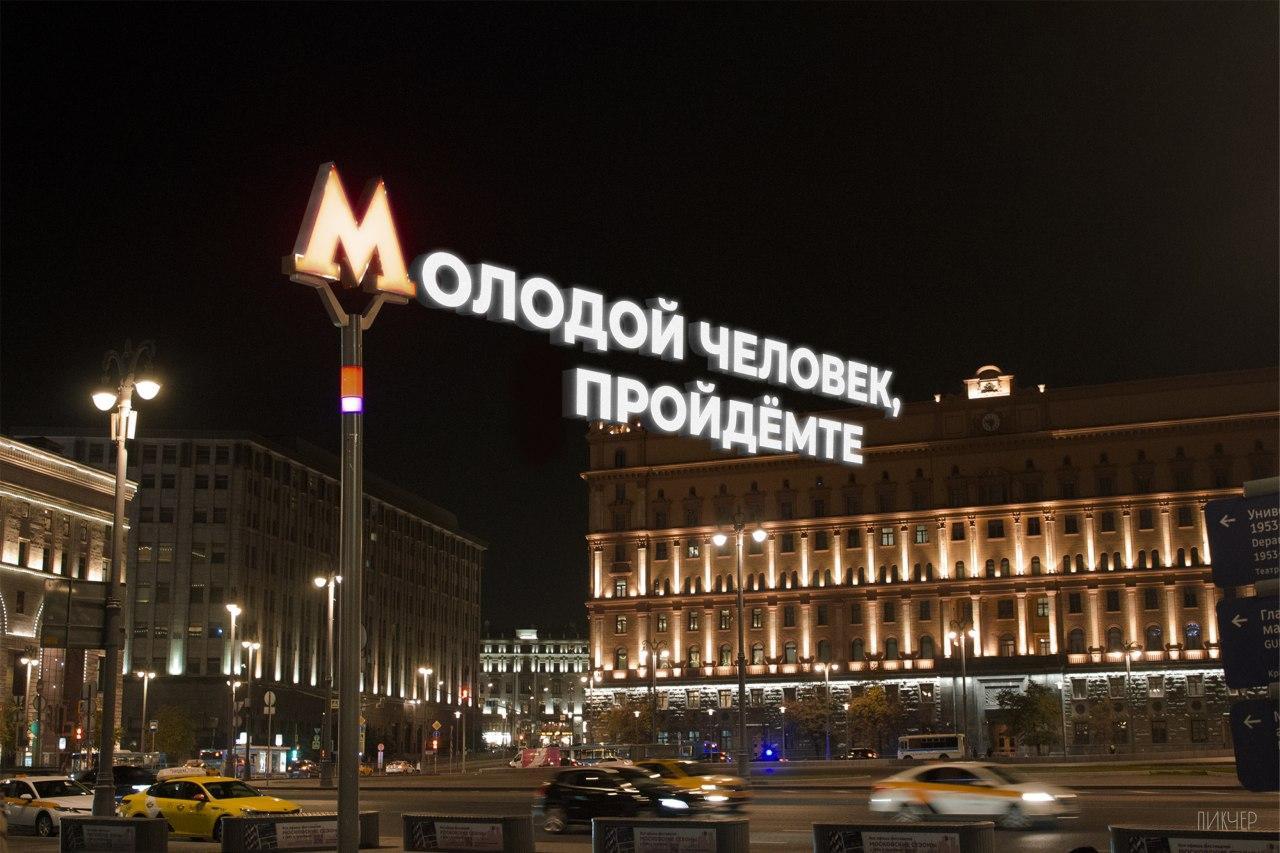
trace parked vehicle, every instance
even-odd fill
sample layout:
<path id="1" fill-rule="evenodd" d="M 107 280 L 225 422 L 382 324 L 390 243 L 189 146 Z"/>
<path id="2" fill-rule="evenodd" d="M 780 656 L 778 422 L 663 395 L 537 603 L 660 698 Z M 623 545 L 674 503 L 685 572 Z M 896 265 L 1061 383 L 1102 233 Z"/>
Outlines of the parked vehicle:
<path id="1" fill-rule="evenodd" d="M 641 815 L 677 816 L 689 813 L 701 799 L 695 792 L 681 791 L 664 783 L 656 776 L 632 767 L 601 768 L 603 767 L 565 769 L 558 772 L 553 780 L 543 784 L 536 797 L 533 810 L 535 823 L 550 833 L 562 833 L 572 824 L 589 824 L 594 817 L 630 817 Z"/>
<path id="2" fill-rule="evenodd" d="M 126 796 L 116 812 L 123 817 L 138 817 L 165 818 L 172 834 L 221 839 L 224 818 L 258 814 L 297 814 L 301 809 L 297 803 L 265 795 L 242 781 L 194 771 L 190 775 L 173 778 L 157 783 L 143 792 Z"/>
<path id="3" fill-rule="evenodd" d="M 395 760 L 386 764 L 384 770 L 385 774 L 416 774 L 418 771 L 417 767 L 410 762 L 405 760 Z"/>
<path id="4" fill-rule="evenodd" d="M 992 818 L 1006 828 L 1027 828 L 1038 822 L 1048 822 L 1076 816 L 1078 808 L 1076 795 L 1066 789 L 1035 781 L 1026 781 L 999 765 L 974 762 L 956 762 L 921 766 L 888 777 L 875 785 L 869 801 L 870 811 L 894 814 L 896 820 L 903 822 L 919 821 L 935 817 L 952 818 L 957 816 Z"/>
<path id="5" fill-rule="evenodd" d="M 320 774 L 319 766 L 317 762 L 309 759 L 301 759 L 289 763 L 286 772 L 288 777 L 293 778 L 318 778 Z"/>
<path id="6" fill-rule="evenodd" d="M 93 792 L 78 782 L 66 776 L 42 775 L 18 777 L 0 781 L 0 793 L 3 797 L 5 816 L 10 827 L 32 827 L 40 837 L 50 837 L 59 833 L 61 817 L 70 814 L 88 814 L 92 812 Z"/>

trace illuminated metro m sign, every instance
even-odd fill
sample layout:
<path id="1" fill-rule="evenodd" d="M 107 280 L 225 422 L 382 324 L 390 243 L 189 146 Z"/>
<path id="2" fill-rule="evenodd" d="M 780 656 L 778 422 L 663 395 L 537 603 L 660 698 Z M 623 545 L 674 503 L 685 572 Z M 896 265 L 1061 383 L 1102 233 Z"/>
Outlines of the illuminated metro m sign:
<path id="1" fill-rule="evenodd" d="M 543 276 L 520 276 L 515 270 L 488 263 L 469 264 L 449 251 L 435 251 L 417 257 L 410 270 L 406 267 L 382 181 L 374 183 L 365 198 L 363 218 L 357 222 L 333 163 L 320 167 L 292 255 L 283 260 L 290 279 L 319 289 L 337 324 L 341 325 L 328 284 L 361 287 L 375 294 L 374 308 L 360 322 L 366 329 L 381 300 L 404 301 L 411 296 L 426 307 L 518 325 L 527 330 L 546 333 L 553 343 L 592 352 L 627 351 L 673 362 L 684 362 L 688 349 L 704 357 L 710 371 L 829 398 L 834 409 L 865 405 L 897 418 L 902 403 L 889 389 L 892 371 L 868 363 L 705 320 L 687 323 L 674 300 L 658 297 L 644 301 L 606 298 L 603 293 L 580 287 L 563 288 Z M 700 380 L 681 387 L 668 384 L 651 387 L 639 379 L 588 368 L 575 368 L 564 373 L 564 414 L 568 417 L 625 424 L 640 420 L 655 432 L 702 438 L 727 451 L 747 453 L 792 453 L 852 465 L 861 464 L 862 426 L 824 415 L 803 415 L 781 408 L 778 396 L 767 393 L 751 401 L 720 396 L 713 383 Z M 343 412 L 362 411 L 363 388 L 354 372 L 343 377 Z M 380 272 L 367 280 L 376 253 Z"/>
<path id="2" fill-rule="evenodd" d="M 321 166 L 314 182 L 310 198 L 292 255 L 284 259 L 284 271 L 296 282 L 316 286 L 326 282 L 340 283 L 347 287 L 361 287 L 376 252 L 382 272 L 374 276 L 372 290 L 412 298 L 415 288 L 409 277 L 392 217 L 384 183 L 380 179 L 371 186 L 363 199 L 364 218 L 357 222 L 334 164 L 328 163 Z M 349 263 L 345 269 L 339 264 L 339 247 Z"/>

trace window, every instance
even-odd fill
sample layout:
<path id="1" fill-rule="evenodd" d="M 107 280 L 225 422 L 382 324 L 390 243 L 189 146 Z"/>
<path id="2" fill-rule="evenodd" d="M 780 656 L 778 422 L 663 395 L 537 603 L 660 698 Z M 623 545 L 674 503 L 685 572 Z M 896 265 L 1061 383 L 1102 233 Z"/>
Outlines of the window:
<path id="1" fill-rule="evenodd" d="M 793 664 L 798 662 L 797 644 L 793 641 L 788 641 L 784 646 L 784 663 Z"/>
<path id="2" fill-rule="evenodd" d="M 850 624 L 854 625 L 858 625 L 862 624 L 862 605 L 858 602 L 851 603 L 850 614 Z"/>
<path id="3" fill-rule="evenodd" d="M 795 550 L 795 538 L 794 533 L 784 533 L 780 538 L 780 553 L 793 553 Z"/>
<path id="4" fill-rule="evenodd" d="M 167 625 L 157 624 L 153 626 L 153 639 L 168 639 L 169 633 L 169 629 Z"/>
<path id="5" fill-rule="evenodd" d="M 863 661 L 865 658 L 865 647 L 864 642 L 860 637 L 851 641 L 851 660 L 856 661 Z"/>
<path id="6" fill-rule="evenodd" d="M 1141 530 L 1151 530 L 1154 528 L 1153 517 L 1153 509 L 1140 509 L 1138 515 L 1138 528 Z"/>
<path id="7" fill-rule="evenodd" d="M 1087 680 L 1083 678 L 1072 678 L 1071 682 L 1072 700 L 1083 700 L 1087 698 Z"/>
<path id="8" fill-rule="evenodd" d="M 1026 531 L 1026 536 L 1041 536 L 1041 518 L 1037 516 L 1027 518 Z"/>
<path id="9" fill-rule="evenodd" d="M 694 609 L 688 611 L 687 618 L 687 630 L 692 632 L 699 630 L 700 624 L 700 611 Z"/>
<path id="10" fill-rule="evenodd" d="M 829 534 L 825 531 L 817 531 L 814 535 L 814 550 L 819 551 L 828 550 L 829 546 Z"/>
<path id="11" fill-rule="evenodd" d="M 136 604 L 146 604 L 151 602 L 151 584 L 142 583 L 136 586 L 137 591 L 135 597 Z"/>
<path id="12" fill-rule="evenodd" d="M 1073 725 L 1073 745 L 1089 745 L 1089 727 L 1087 722 L 1075 722 Z"/>
<path id="13" fill-rule="evenodd" d="M 919 621 L 927 621 L 931 619 L 931 601 L 926 600 L 919 602 L 918 614 Z"/>
<path id="14" fill-rule="evenodd" d="M 153 556 L 153 546 L 149 544 L 139 544 L 137 547 L 138 563 L 151 563 Z M 20 564 L 25 565 L 25 561 L 20 559 Z"/>
<path id="15" fill-rule="evenodd" d="M 921 637 L 919 645 L 919 654 L 922 659 L 933 659 L 936 655 L 935 645 L 932 636 L 926 635 Z M 923 691 L 926 686 L 932 691 L 933 684 L 921 684 L 921 702 L 925 701 Z"/>
<path id="16" fill-rule="evenodd" d="M 891 546 L 895 544 L 895 532 L 893 527 L 889 526 L 883 526 L 880 531 L 880 546 Z"/>
<path id="17" fill-rule="evenodd" d="M 857 528 L 851 528 L 846 533 L 846 547 L 852 549 L 861 547 L 860 532 Z"/>
<path id="18" fill-rule="evenodd" d="M 763 608 L 752 608 L 750 618 L 750 627 L 753 629 L 759 629 L 763 628 Z"/>
<path id="19" fill-rule="evenodd" d="M 1079 534 L 1079 516 L 1075 514 L 1072 514 L 1064 516 L 1064 534 Z"/>
<path id="20" fill-rule="evenodd" d="M 1121 629 L 1116 626 L 1111 626 L 1106 633 L 1106 650 L 1113 653 L 1123 651 L 1123 639 Z"/>
<path id="21" fill-rule="evenodd" d="M 963 541 L 965 538 L 965 526 L 963 522 L 953 522 L 951 526 L 951 541 Z"/>
<path id="22" fill-rule="evenodd" d="M 1163 698 L 1165 694 L 1164 683 L 1164 675 L 1149 675 L 1147 679 L 1147 693 L 1150 698 Z"/>
<path id="23" fill-rule="evenodd" d="M 997 599 L 997 619 L 1012 619 L 1014 616 L 1014 600 L 1007 598 Z"/>
<path id="24" fill-rule="evenodd" d="M 929 542 L 928 531 L 928 526 L 924 524 L 916 524 L 914 530 L 914 544 L 926 544 Z"/>
<path id="25" fill-rule="evenodd" d="M 764 690 L 761 688 L 751 688 L 749 692 L 749 701 L 752 706 L 758 707 L 763 705 L 764 701 Z M 754 648 L 753 650 L 753 658 L 754 656 Z M 759 662 L 763 663 L 763 659 Z"/>
<path id="26" fill-rule="evenodd" d="M 167 473 L 161 475 L 160 481 L 161 483 L 161 488 L 166 489 L 171 489 L 175 488 L 176 482 L 175 474 Z"/>
<path id="27" fill-rule="evenodd" d="M 1100 514 L 1100 526 L 1101 532 L 1106 533 L 1115 532 L 1116 528 L 1115 513 L 1110 511 L 1105 511 Z"/>
<path id="28" fill-rule="evenodd" d="M 144 474 L 140 477 L 139 484 L 140 489 L 154 489 L 156 484 L 156 478 L 154 474 Z"/>
<path id="29" fill-rule="evenodd" d="M 1105 594 L 1105 608 L 1107 612 L 1120 612 L 1120 594 L 1119 590 L 1107 590 Z"/>
<path id="30" fill-rule="evenodd" d="M 1159 608 L 1159 594 L 1157 589 L 1152 587 L 1148 587 L 1143 589 L 1143 605 L 1145 610 L 1155 610 Z"/>
<path id="31" fill-rule="evenodd" d="M 887 623 L 892 623 L 896 622 L 896 603 L 891 601 L 885 601 L 882 606 L 882 622 Z"/>
<path id="32" fill-rule="evenodd" d="M 201 583 L 196 583 L 191 586 L 189 599 L 190 603 L 203 603 L 205 596 L 205 585 Z"/>
<path id="33" fill-rule="evenodd" d="M 200 639 L 203 635 L 203 625 L 196 623 L 188 625 L 187 634 L 188 639 Z"/>
<path id="34" fill-rule="evenodd" d="M 627 667 L 627 652 L 625 648 L 621 647 L 616 647 L 614 655 L 614 669 L 619 670 L 625 670 Z"/>
<path id="35" fill-rule="evenodd" d="M 1145 649 L 1149 651 L 1155 651 L 1163 649 L 1163 634 L 1162 630 L 1158 625 L 1152 624 L 1145 629 L 1144 635 Z"/>
<path id="36" fill-rule="evenodd" d="M 764 654 L 764 648 L 762 643 L 756 643 L 752 645 L 751 654 L 751 665 L 762 665 L 765 663 Z"/>
<path id="37" fill-rule="evenodd" d="M 1003 520 L 995 519 L 987 521 L 987 537 L 990 539 L 1003 539 L 1005 535 Z"/>
<path id="38" fill-rule="evenodd" d="M 824 626 L 828 625 L 829 617 L 829 612 L 828 605 L 824 603 L 817 606 L 816 614 L 817 626 Z"/>
<path id="39" fill-rule="evenodd" d="M 783 609 L 783 627 L 795 627 L 796 623 L 796 610 L 794 605 L 786 605 Z"/>
<path id="40" fill-rule="evenodd" d="M 1192 507 L 1183 505 L 1178 507 L 1176 516 L 1177 520 L 1178 527 L 1189 527 L 1193 525 L 1194 521 L 1194 515 Z"/>
<path id="41" fill-rule="evenodd" d="M 157 548 L 157 561 L 160 563 L 172 563 L 174 547 L 173 543 L 160 543 Z"/>
<path id="42" fill-rule="evenodd" d="M 210 587 L 209 592 L 209 604 L 221 604 L 224 600 L 224 589 L 220 586 L 215 585 Z"/>
<path id="43" fill-rule="evenodd" d="M 226 490 L 228 487 L 228 476 L 224 474 L 219 474 L 214 476 L 214 488 L 217 490 Z"/>
<path id="44" fill-rule="evenodd" d="M 623 634 L 627 633 L 627 626 L 628 628 L 627 617 L 624 615 L 619 615 L 615 617 L 615 634 Z"/>
<path id="45" fill-rule="evenodd" d="M 212 521 L 216 524 L 224 524 L 227 520 L 227 512 L 226 508 L 216 507 L 212 511 Z"/>
<path id="46" fill-rule="evenodd" d="M 1190 738 L 1192 743 L 1206 743 L 1208 739 L 1208 728 L 1207 721 L 1202 718 L 1194 718 L 1190 720 Z"/>
<path id="47" fill-rule="evenodd" d="M 1068 652 L 1074 654 L 1083 654 L 1086 650 L 1083 630 L 1079 628 L 1074 628 L 1068 634 Z M 1073 684 L 1077 681 L 1083 682 L 1083 680 L 1073 680 Z"/>
<path id="48" fill-rule="evenodd" d="M 1196 589 L 1191 587 L 1183 587 L 1183 607 L 1198 607 L 1198 594 Z"/>
<path id="49" fill-rule="evenodd" d="M 700 650 L 696 647 L 689 647 L 687 654 L 687 666 L 691 668 L 696 668 L 701 666 L 701 657 Z"/>
<path id="50" fill-rule="evenodd" d="M 626 579 L 619 578 L 614 580 L 614 597 L 622 598 L 623 597 L 627 597 L 628 591 L 628 583 Z"/>
<path id="51" fill-rule="evenodd" d="M 732 666 L 732 656 L 731 647 L 727 644 L 721 644 L 718 650 L 718 665 L 722 667 Z"/>
<path id="52" fill-rule="evenodd" d="M 1114 675 L 1108 677 L 1108 694 L 1110 699 L 1122 699 L 1125 695 L 1125 675 Z"/>
<path id="53" fill-rule="evenodd" d="M 1204 684 L 1203 675 L 1197 674 L 1186 676 L 1186 695 L 1189 697 L 1204 697 Z"/>
<path id="54" fill-rule="evenodd" d="M 1041 596 L 1036 599 L 1036 616 L 1043 618 L 1049 616 L 1049 601 L 1047 597 Z"/>
<path id="55" fill-rule="evenodd" d="M 1203 641 L 1201 627 L 1199 623 L 1195 622 L 1189 622 L 1184 627 L 1184 645 L 1186 649 L 1193 650 L 1199 650 L 1203 648 Z"/>
<path id="56" fill-rule="evenodd" d="M 669 558 L 668 551 L 668 543 L 665 541 L 660 541 L 655 544 L 655 560 L 666 560 Z"/>
<path id="57" fill-rule="evenodd" d="M 666 633 L 668 630 L 668 614 L 664 613 L 659 613 L 656 617 L 656 627 L 655 629 L 657 633 Z"/>
<path id="58" fill-rule="evenodd" d="M 999 656 L 1012 657 L 1015 653 L 1015 642 L 1013 636 L 1005 634 L 1001 636 L 999 640 Z"/>
<path id="59" fill-rule="evenodd" d="M 718 610 L 718 628 L 721 630 L 728 630 L 731 626 L 731 621 L 730 610 L 726 608 Z"/>
<path id="60" fill-rule="evenodd" d="M 216 565 L 225 564 L 226 560 L 226 545 L 213 544 L 210 548 L 210 563 Z"/>
<path id="61" fill-rule="evenodd" d="M 154 521 L 155 514 L 154 507 L 144 506 L 139 509 L 139 521 L 143 523 L 148 523 Z"/>
<path id="62" fill-rule="evenodd" d="M 692 540 L 687 541 L 686 553 L 686 557 L 690 559 L 696 559 L 700 557 L 700 544 Z"/>
<path id="63" fill-rule="evenodd" d="M 892 660 L 898 659 L 899 655 L 899 644 L 897 638 L 890 637 L 885 640 L 885 659 Z"/>
<path id="64" fill-rule="evenodd" d="M 1154 719 L 1150 721 L 1151 729 L 1151 742 L 1154 744 L 1164 744 L 1168 742 L 1166 721 Z"/>

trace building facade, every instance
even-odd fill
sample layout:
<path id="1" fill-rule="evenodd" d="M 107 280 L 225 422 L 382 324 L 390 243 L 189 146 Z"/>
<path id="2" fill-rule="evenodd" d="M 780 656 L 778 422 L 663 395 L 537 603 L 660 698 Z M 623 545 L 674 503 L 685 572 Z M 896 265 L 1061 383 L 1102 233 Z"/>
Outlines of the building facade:
<path id="1" fill-rule="evenodd" d="M 319 748 L 324 686 L 328 670 L 328 591 L 312 582 L 337 573 L 339 514 L 338 459 L 311 445 L 238 433 L 145 433 L 130 447 L 129 476 L 139 484 L 130 508 L 127 672 L 157 672 L 149 688 L 149 717 L 167 703 L 198 709 L 196 723 L 199 746 L 219 749 L 227 741 L 230 674 L 235 671 L 243 682 L 250 662 L 242 641 L 261 643 L 252 656 L 254 689 L 249 718 L 255 744 L 267 741 L 267 723 L 261 712 L 261 692 L 269 688 L 278 696 L 273 728 L 285 745 L 307 754 Z M 387 757 L 418 754 L 427 742 L 431 719 L 455 716 L 479 661 L 479 605 L 483 544 L 460 529 L 455 515 L 366 473 L 363 617 L 362 706 L 369 754 L 382 742 Z M 47 435 L 68 457 L 91 466 L 108 467 L 108 442 L 96 435 L 64 431 Z M 127 745 L 137 740 L 142 726 L 140 680 L 129 678 L 126 687 L 124 730 Z M 228 604 L 239 607 L 234 623 Z"/>
<path id="2" fill-rule="evenodd" d="M 905 406 L 898 420 L 871 420 L 867 409 L 843 413 L 865 427 L 864 465 L 849 468 L 793 455 L 733 456 L 698 441 L 649 433 L 641 424 L 593 424 L 590 433 L 588 566 L 591 668 L 600 685 L 593 707 L 655 697 L 659 740 L 698 739 L 732 746 L 737 706 L 734 518 L 766 534 L 762 542 L 744 536 L 743 570 L 749 691 L 748 737 L 756 751 L 765 743 L 805 751 L 780 707 L 829 683 L 837 712 L 832 734 L 847 746 L 864 745 L 838 710 L 870 685 L 882 685 L 905 713 L 899 733 L 966 730 L 972 748 L 1008 752 L 1015 748 L 996 697 L 1034 682 L 1056 691 L 1062 706 L 1061 742 L 1074 752 L 1228 749 L 1227 692 L 1217 660 L 1219 633 L 1202 505 L 1238 491 L 1243 481 L 1276 475 L 1277 372 L 1273 369 L 1061 389 L 1016 387 L 1013 377 L 990 365 L 965 382 L 965 392 Z M 711 543 L 717 531 L 731 534 L 724 547 Z"/>
<path id="3" fill-rule="evenodd" d="M 483 683 L 480 691 L 485 743 L 492 747 L 517 746 L 570 745 L 585 741 L 584 714 L 589 675 L 588 641 L 582 638 L 539 638 L 537 629 L 516 629 L 514 638 L 484 638 L 481 656 L 481 676 Z"/>
<path id="4" fill-rule="evenodd" d="M 72 462 L 44 448 L 0 436 L 0 684 L 6 685 L 0 700 L 0 744 L 5 748 L 0 765 L 68 767 L 73 753 L 96 743 L 96 729 L 102 721 L 103 654 L 99 648 L 66 647 L 65 638 L 58 639 L 58 623 L 68 625 L 65 608 L 58 620 L 59 600 L 70 594 L 63 584 L 77 582 L 77 593 L 105 603 L 105 584 L 110 568 L 115 486 L 113 477 L 85 465 Z M 134 495 L 135 483 L 126 483 L 126 498 Z M 119 723 L 119 704 L 108 718 Z"/>

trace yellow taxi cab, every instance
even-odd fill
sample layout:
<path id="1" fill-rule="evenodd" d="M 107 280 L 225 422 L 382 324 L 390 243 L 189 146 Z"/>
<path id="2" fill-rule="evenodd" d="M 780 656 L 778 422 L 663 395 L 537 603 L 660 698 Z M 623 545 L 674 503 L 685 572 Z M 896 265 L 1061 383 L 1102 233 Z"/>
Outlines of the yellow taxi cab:
<path id="1" fill-rule="evenodd" d="M 1041 782 L 1025 780 L 1000 765 L 975 762 L 955 762 L 924 765 L 898 773 L 875 784 L 868 803 L 872 812 L 891 813 L 898 822 L 913 822 L 939 817 L 952 819 L 959 817 L 992 819 L 1005 828 L 1024 829 L 1034 825 L 1074 817 L 1078 814 L 1077 796 L 1069 790 Z"/>
<path id="2" fill-rule="evenodd" d="M 165 818 L 172 834 L 221 839 L 222 821 L 228 817 L 245 817 L 269 814 L 297 814 L 301 807 L 293 802 L 265 795 L 241 780 L 207 773 L 193 768 L 190 774 L 172 774 L 143 792 L 125 796 L 117 810 L 121 817 L 136 817 Z"/>
<path id="3" fill-rule="evenodd" d="M 374 769 L 372 765 L 365 763 L 359 764 L 359 770 L 358 772 L 359 776 L 372 776 L 374 773 Z"/>
<path id="4" fill-rule="evenodd" d="M 718 772 L 718 767 L 684 759 L 647 759 L 636 762 L 637 767 L 657 774 L 666 783 L 678 788 L 698 791 L 703 794 L 707 803 L 736 810 L 746 806 L 751 796 L 746 781 L 739 777 Z"/>

